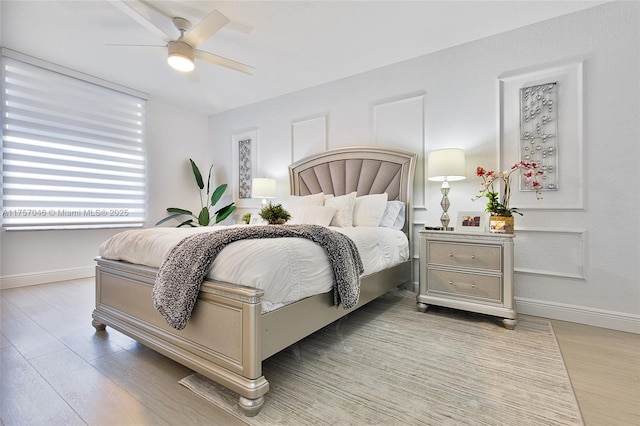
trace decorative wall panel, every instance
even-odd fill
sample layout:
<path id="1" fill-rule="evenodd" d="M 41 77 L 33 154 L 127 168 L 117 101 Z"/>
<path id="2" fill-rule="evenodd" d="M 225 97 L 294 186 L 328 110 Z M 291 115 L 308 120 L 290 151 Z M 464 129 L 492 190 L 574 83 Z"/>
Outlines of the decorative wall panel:
<path id="1" fill-rule="evenodd" d="M 238 207 L 252 206 L 252 201 L 251 186 L 252 178 L 257 177 L 258 169 L 257 158 L 258 160 L 258 149 L 257 130 L 251 130 L 238 133 L 232 136 L 232 174 L 233 200 Z"/>
<path id="2" fill-rule="evenodd" d="M 548 229 L 518 228 L 515 243 L 515 272 L 535 274 L 568 278 L 586 279 L 586 229 Z"/>
<path id="3" fill-rule="evenodd" d="M 425 176 L 426 142 L 425 134 L 426 128 L 426 93 L 422 91 L 372 103 L 373 145 L 391 147 L 401 149 L 418 154 L 418 159 L 416 164 L 414 184 L 414 208 L 425 208 L 426 193 Z"/>
<path id="4" fill-rule="evenodd" d="M 542 186 L 539 191 L 547 191 L 558 190 L 558 153 L 562 151 L 558 149 L 560 143 L 557 130 L 558 126 L 558 82 L 550 82 L 526 87 L 520 89 L 520 160 L 537 163 L 542 174 L 538 178 Z M 519 191 L 534 191 L 524 176 L 520 176 Z"/>
<path id="5" fill-rule="evenodd" d="M 327 134 L 327 115 L 308 118 L 292 121 L 291 125 L 291 163 L 313 154 L 321 152 L 328 149 Z"/>
<path id="6" fill-rule="evenodd" d="M 498 77 L 500 109 L 500 169 L 507 170 L 512 164 L 529 155 L 534 159 L 541 159 L 546 168 L 546 179 L 539 180 L 545 187 L 542 193 L 543 198 L 539 201 L 531 194 L 531 190 L 523 187 L 512 192 L 510 204 L 521 209 L 551 209 L 584 210 L 584 190 L 583 113 L 583 71 L 582 62 L 577 62 L 524 71 L 506 73 Z M 533 107 L 534 128 L 528 126 L 529 122 L 521 123 L 521 112 L 523 108 L 520 91 L 537 90 L 541 90 L 534 94 L 534 103 L 529 99 L 528 107 Z M 552 101 L 550 114 L 542 113 L 543 106 L 549 109 L 548 100 Z M 550 97 L 545 91 L 550 85 L 553 86 Z M 536 113 L 536 108 L 540 109 L 540 113 Z M 544 95 L 541 88 L 545 88 Z"/>

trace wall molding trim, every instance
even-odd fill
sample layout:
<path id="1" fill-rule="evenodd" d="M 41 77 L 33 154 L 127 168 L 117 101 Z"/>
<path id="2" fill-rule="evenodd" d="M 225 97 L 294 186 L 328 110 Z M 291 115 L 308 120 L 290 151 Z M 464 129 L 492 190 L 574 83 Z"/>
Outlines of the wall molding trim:
<path id="1" fill-rule="evenodd" d="M 587 307 L 546 301 L 516 297 L 517 313 L 578 323 L 593 326 L 640 334 L 640 315 L 630 314 Z"/>
<path id="2" fill-rule="evenodd" d="M 426 167 L 427 140 L 426 136 L 427 116 L 427 93 L 424 89 L 377 100 L 370 103 L 370 111 L 371 139 L 376 146 L 391 146 L 413 152 L 419 147 L 418 157 L 415 171 L 413 204 L 414 208 L 425 208 L 427 198 Z M 416 194 L 420 194 L 422 199 L 416 199 Z"/>
<path id="3" fill-rule="evenodd" d="M 305 157 L 328 149 L 328 140 L 329 112 L 297 119 L 291 121 L 290 129 L 291 137 L 291 164 Z M 299 149 L 296 152 L 296 143 Z"/>
<path id="4" fill-rule="evenodd" d="M 516 191 L 512 192 L 512 202 L 522 210 L 554 210 L 583 211 L 585 207 L 585 187 L 584 145 L 583 130 L 584 126 L 583 111 L 584 106 L 583 85 L 583 59 L 572 58 L 570 60 L 503 73 L 497 79 L 499 121 L 498 125 L 499 143 L 499 163 L 503 171 L 520 157 L 520 89 L 529 86 L 553 82 L 560 84 L 561 98 L 558 103 L 560 109 L 558 113 L 563 117 L 558 123 L 557 135 L 563 135 L 558 142 L 562 154 L 555 168 L 561 183 L 555 190 L 544 190 L 544 200 L 532 203 L 530 191 Z"/>
<path id="5" fill-rule="evenodd" d="M 557 228 L 541 228 L 525 227 L 523 228 L 516 228 L 516 233 L 520 236 L 520 240 L 516 240 L 516 249 L 521 248 L 518 244 L 519 241 L 525 240 L 524 246 L 531 245 L 539 245 L 544 243 L 544 239 L 557 238 L 556 245 L 562 241 L 564 245 L 553 246 L 555 250 L 562 250 L 562 253 L 557 253 L 557 256 L 551 256 L 562 260 L 564 255 L 564 267 L 567 267 L 566 256 L 571 253 L 574 270 L 562 270 L 561 265 L 556 265 L 555 271 L 553 268 L 542 269 L 535 267 L 525 267 L 516 265 L 513 272 L 525 274 L 538 275 L 585 280 L 587 279 L 587 229 Z M 527 256 L 515 256 L 523 262 L 527 260 Z M 556 253 L 553 249 L 549 253 Z"/>
<path id="6" fill-rule="evenodd" d="M 0 277 L 0 290 L 8 289 L 56 282 L 93 277 L 95 274 L 95 266 L 88 266 L 86 267 L 72 268 L 34 273 L 13 275 Z"/>

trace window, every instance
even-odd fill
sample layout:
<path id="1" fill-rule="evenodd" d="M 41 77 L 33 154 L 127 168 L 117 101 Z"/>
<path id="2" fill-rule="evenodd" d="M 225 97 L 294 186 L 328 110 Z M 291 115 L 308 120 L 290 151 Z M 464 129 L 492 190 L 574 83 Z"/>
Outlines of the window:
<path id="1" fill-rule="evenodd" d="M 146 218 L 145 98 L 139 93 L 8 50 L 2 49 L 2 160 L 3 182 L 2 228 L 9 230 L 36 229 L 75 229 L 142 226 Z"/>

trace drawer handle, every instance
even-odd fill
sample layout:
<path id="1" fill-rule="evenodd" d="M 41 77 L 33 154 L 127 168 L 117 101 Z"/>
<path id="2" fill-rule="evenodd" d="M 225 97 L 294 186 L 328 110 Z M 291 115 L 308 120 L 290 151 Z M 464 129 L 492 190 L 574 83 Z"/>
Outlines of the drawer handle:
<path id="1" fill-rule="evenodd" d="M 455 257 L 454 256 L 454 254 L 453 253 L 449 253 L 448 257 L 449 256 L 451 258 Z M 476 259 L 476 255 L 471 255 L 471 259 L 474 260 Z"/>
<path id="2" fill-rule="evenodd" d="M 454 282 L 451 280 L 449 280 L 448 283 L 450 285 L 454 285 Z M 471 288 L 475 288 L 474 289 L 476 288 L 476 284 L 472 283 L 471 286 Z"/>

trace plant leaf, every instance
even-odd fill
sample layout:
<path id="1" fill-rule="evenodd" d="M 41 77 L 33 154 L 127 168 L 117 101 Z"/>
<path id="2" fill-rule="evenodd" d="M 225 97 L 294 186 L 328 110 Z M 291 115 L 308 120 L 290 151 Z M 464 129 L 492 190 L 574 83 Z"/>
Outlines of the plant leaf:
<path id="1" fill-rule="evenodd" d="M 227 184 L 221 184 L 216 188 L 211 197 L 211 206 L 214 206 L 220 199 L 223 195 L 226 190 L 227 186 Z"/>
<path id="2" fill-rule="evenodd" d="M 175 214 L 168 216 L 163 219 L 162 219 L 155 224 L 155 226 L 157 226 L 167 221 L 182 215 L 183 214 Z"/>
<path id="3" fill-rule="evenodd" d="M 180 214 L 194 216 L 194 215 L 191 211 L 179 208 L 169 207 L 171 208 L 167 208 L 167 212 Z"/>
<path id="4" fill-rule="evenodd" d="M 193 219 L 189 219 L 183 222 L 176 226 L 178 227 L 187 226 L 187 225 L 191 227 L 195 227 L 195 225 L 193 223 Z"/>
<path id="5" fill-rule="evenodd" d="M 210 189 L 211 176 L 213 169 L 213 165 L 211 165 L 209 170 L 207 183 L 207 187 L 206 192 L 208 198 L 210 191 Z"/>
<path id="6" fill-rule="evenodd" d="M 232 203 L 217 211 L 215 214 L 216 220 L 215 218 L 215 223 L 219 223 L 225 219 L 236 210 L 236 206 Z"/>
<path id="7" fill-rule="evenodd" d="M 198 217 L 198 221 L 199 225 L 204 226 L 208 226 L 210 221 L 210 216 L 209 212 L 208 207 L 203 207 Z"/>
<path id="8" fill-rule="evenodd" d="M 201 173 L 200 173 L 199 169 L 196 164 L 192 159 L 189 159 L 196 182 L 198 186 L 201 190 L 204 188 L 204 185 Z"/>

